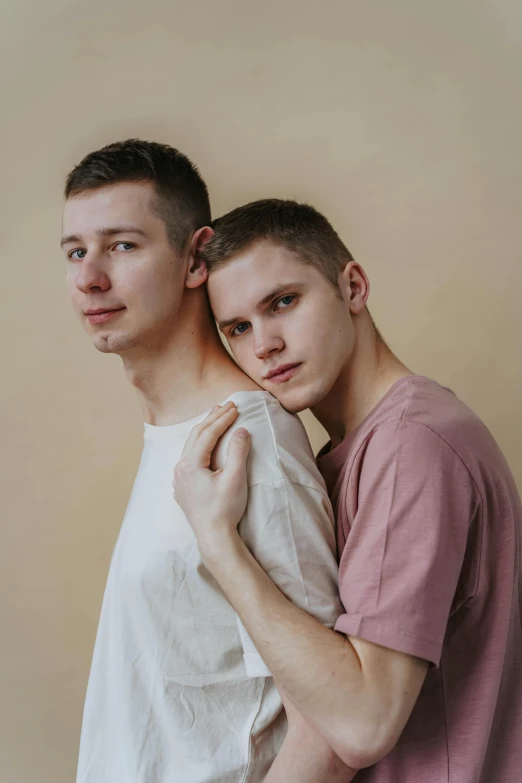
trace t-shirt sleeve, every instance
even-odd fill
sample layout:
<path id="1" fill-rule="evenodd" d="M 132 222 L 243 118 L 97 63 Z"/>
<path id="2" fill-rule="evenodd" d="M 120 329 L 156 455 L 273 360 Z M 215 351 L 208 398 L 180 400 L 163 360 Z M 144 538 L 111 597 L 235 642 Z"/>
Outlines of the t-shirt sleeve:
<path id="1" fill-rule="evenodd" d="M 331 508 L 327 495 L 318 489 L 282 479 L 274 482 L 258 484 L 250 487 L 247 511 L 239 524 L 239 532 L 245 543 L 263 569 L 289 600 L 327 626 L 332 627 L 341 610 L 338 592 L 335 536 Z M 243 625 L 238 619 L 248 676 L 257 677 L 271 676 L 269 671 L 256 650 Z"/>
<path id="2" fill-rule="evenodd" d="M 344 490 L 356 502 L 356 509 L 347 543 L 341 558 L 339 579 L 341 599 L 345 610 L 334 625 L 337 631 L 421 658 L 438 667 L 448 621 L 464 558 L 469 526 L 476 508 L 476 491 L 472 478 L 460 458 L 443 438 L 423 424 L 404 420 L 399 425 L 377 427 L 366 443 L 358 474 Z"/>

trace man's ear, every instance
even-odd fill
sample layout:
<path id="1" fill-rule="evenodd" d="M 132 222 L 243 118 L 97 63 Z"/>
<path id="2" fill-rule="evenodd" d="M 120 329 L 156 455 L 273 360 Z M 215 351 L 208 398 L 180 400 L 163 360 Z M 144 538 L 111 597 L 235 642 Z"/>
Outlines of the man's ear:
<path id="1" fill-rule="evenodd" d="M 208 225 L 195 232 L 191 240 L 189 251 L 189 261 L 185 281 L 185 287 L 190 288 L 196 288 L 205 283 L 208 277 L 208 272 L 204 261 L 201 256 L 201 252 L 203 248 L 213 235 L 214 231 Z"/>
<path id="2" fill-rule="evenodd" d="M 362 267 L 356 261 L 350 261 L 339 274 L 339 285 L 343 297 L 350 309 L 350 312 L 354 315 L 358 314 L 363 311 L 366 306 L 370 291 L 370 285 L 368 277 Z"/>

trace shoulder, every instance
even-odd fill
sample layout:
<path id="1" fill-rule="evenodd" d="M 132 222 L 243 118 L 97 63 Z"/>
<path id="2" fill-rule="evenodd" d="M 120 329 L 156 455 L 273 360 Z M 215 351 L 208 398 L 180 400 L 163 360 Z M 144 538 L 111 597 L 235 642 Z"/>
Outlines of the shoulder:
<path id="1" fill-rule="evenodd" d="M 411 438 L 418 441 L 437 443 L 439 448 L 447 452 L 451 451 L 466 468 L 478 483 L 485 474 L 492 476 L 506 474 L 507 468 L 504 458 L 494 438 L 484 422 L 460 399 L 450 390 L 429 379 L 414 377 L 409 382 L 411 392 L 409 400 L 401 420 L 402 439 Z"/>
<path id="2" fill-rule="evenodd" d="M 462 450 L 474 427 L 486 429 L 478 419 L 451 391 L 428 379 L 419 376 L 405 378 L 395 384 L 359 427 L 336 448 L 322 457 L 320 463 L 328 481 L 329 472 L 350 483 L 378 482 L 381 487 L 383 482 L 394 484 L 401 474 L 407 476 L 410 483 L 418 484 L 418 479 L 429 480 L 430 471 L 443 470 L 447 477 L 453 471 L 461 476 L 469 475 L 466 457 Z"/>
<path id="3" fill-rule="evenodd" d="M 354 451 L 366 453 L 368 449 L 373 452 L 377 446 L 391 454 L 405 447 L 418 445 L 435 448 L 459 458 L 466 465 L 470 452 L 478 449 L 486 453 L 494 443 L 493 438 L 482 421 L 452 391 L 429 379 L 421 376 L 411 376 L 398 382 L 368 417 L 355 436 L 348 440 L 348 453 L 351 457 Z"/>
<path id="4" fill-rule="evenodd" d="M 408 465 L 416 466 L 416 461 L 428 465 L 442 461 L 449 465 L 469 466 L 470 443 L 477 443 L 474 433 L 487 433 L 487 429 L 465 404 L 460 401 L 453 392 L 422 376 L 411 376 L 400 380 L 395 384 L 355 431 L 349 434 L 342 443 L 319 457 L 319 464 L 331 491 L 340 484 L 338 480 L 358 483 L 363 473 L 372 472 L 377 480 L 395 466 Z"/>
<path id="5" fill-rule="evenodd" d="M 470 431 L 482 430 L 487 432 L 485 425 L 473 411 L 450 389 L 432 380 L 418 376 L 405 379 L 408 390 L 408 395 L 404 397 L 402 416 L 408 420 L 417 422 L 425 425 L 443 437 L 456 429 Z"/>
<path id="6" fill-rule="evenodd" d="M 249 484 L 262 483 L 271 483 L 284 480 L 298 484 L 303 484 L 324 492 L 324 484 L 316 465 L 315 460 L 305 428 L 299 418 L 295 415 L 288 413 L 274 397 L 264 390 L 232 394 L 230 398 L 236 403 L 239 414 L 237 420 L 223 439 L 222 449 L 226 447 L 226 442 L 235 430 L 242 427 L 248 430 L 251 436 L 251 451 L 249 461 Z"/>

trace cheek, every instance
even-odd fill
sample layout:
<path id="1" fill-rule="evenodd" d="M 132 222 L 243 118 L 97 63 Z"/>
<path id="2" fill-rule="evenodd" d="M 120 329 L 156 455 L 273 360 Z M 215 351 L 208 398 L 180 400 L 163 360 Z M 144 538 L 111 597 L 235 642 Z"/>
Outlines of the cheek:
<path id="1" fill-rule="evenodd" d="M 235 360 L 242 370 L 250 376 L 255 379 L 260 377 L 260 362 L 254 354 L 253 349 L 252 342 L 245 339 L 240 345 L 234 345 L 234 349 L 230 349 Z"/>
<path id="2" fill-rule="evenodd" d="M 182 287 L 165 268 L 141 268 L 130 270 L 121 276 L 118 281 L 113 281 L 114 286 L 125 300 L 133 303 L 138 307 L 145 310 L 155 310 L 173 307 L 178 294 L 182 296 Z"/>
<path id="3" fill-rule="evenodd" d="M 336 301 L 323 302 L 312 302 L 296 323 L 292 325 L 292 337 L 314 358 L 314 362 L 325 364 L 331 362 L 342 349 L 346 339 L 343 327 L 345 315 Z"/>
<path id="4" fill-rule="evenodd" d="M 78 270 L 77 267 L 72 265 L 73 264 L 68 263 L 66 267 L 66 271 L 65 276 L 67 289 L 71 294 L 75 286 L 75 282 L 77 275 Z"/>
<path id="5" fill-rule="evenodd" d="M 289 347 L 301 345 L 309 350 L 322 351 L 328 333 L 328 329 L 324 313 L 315 303 L 311 302 L 306 306 L 296 310 L 296 317 L 288 319 L 287 323 L 284 324 L 284 333 L 285 341 Z"/>
<path id="6" fill-rule="evenodd" d="M 66 287 L 68 295 L 73 304 L 76 310 L 80 308 L 80 304 L 83 294 L 79 290 L 76 285 L 76 271 L 72 272 L 68 272 L 66 276 Z"/>

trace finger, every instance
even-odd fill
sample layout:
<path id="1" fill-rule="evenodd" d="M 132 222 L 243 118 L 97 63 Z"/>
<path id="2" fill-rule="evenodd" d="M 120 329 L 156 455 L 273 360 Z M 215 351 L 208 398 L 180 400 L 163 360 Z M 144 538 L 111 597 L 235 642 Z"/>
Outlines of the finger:
<path id="1" fill-rule="evenodd" d="M 187 459 L 194 465 L 201 467 L 209 467 L 212 457 L 212 453 L 221 437 L 237 418 L 238 414 L 237 408 L 232 407 L 219 418 L 210 424 L 200 432 L 191 449 L 187 454 Z"/>
<path id="2" fill-rule="evenodd" d="M 244 428 L 240 428 L 233 433 L 228 446 L 226 464 L 223 470 L 224 474 L 231 480 L 238 481 L 242 480 L 247 481 L 247 459 L 250 451 L 251 443 L 250 433 Z"/>
<path id="3" fill-rule="evenodd" d="M 181 458 L 190 453 L 194 445 L 194 444 L 206 427 L 212 424 L 218 419 L 230 410 L 233 403 L 228 403 L 223 406 L 218 405 L 214 406 L 204 420 L 197 425 L 193 427 L 183 448 Z"/>

